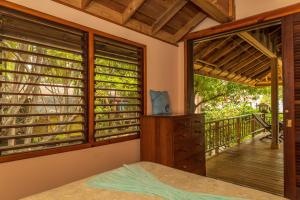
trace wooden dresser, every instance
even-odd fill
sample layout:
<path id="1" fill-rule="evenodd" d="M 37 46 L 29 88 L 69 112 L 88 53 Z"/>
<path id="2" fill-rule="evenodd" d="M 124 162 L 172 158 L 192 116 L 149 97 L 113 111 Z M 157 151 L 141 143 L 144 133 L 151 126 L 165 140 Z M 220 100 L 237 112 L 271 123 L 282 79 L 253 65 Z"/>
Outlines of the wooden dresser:
<path id="1" fill-rule="evenodd" d="M 182 170 L 202 175 L 205 175 L 205 155 L 204 132 L 204 114 L 195 114 L 193 115 L 177 115 L 159 116 L 153 115 L 147 116 L 143 116 L 141 120 L 141 160 L 154 162 L 162 164 Z"/>

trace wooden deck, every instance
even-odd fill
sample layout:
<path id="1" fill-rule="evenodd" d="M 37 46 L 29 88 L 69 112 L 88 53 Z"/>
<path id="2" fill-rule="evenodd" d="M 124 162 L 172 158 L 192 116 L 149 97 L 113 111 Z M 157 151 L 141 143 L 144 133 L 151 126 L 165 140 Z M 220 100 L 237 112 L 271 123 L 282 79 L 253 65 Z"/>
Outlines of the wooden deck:
<path id="1" fill-rule="evenodd" d="M 270 141 L 265 140 L 264 142 L 259 140 L 263 135 L 261 134 L 256 136 L 252 141 L 252 139 L 240 145 L 229 149 L 223 152 L 218 155 L 207 160 L 207 176 L 210 177 L 253 188 L 259 190 L 283 196 L 283 177 L 284 173 L 283 158 L 283 146 L 281 145 L 279 150 L 274 150 L 270 149 Z"/>

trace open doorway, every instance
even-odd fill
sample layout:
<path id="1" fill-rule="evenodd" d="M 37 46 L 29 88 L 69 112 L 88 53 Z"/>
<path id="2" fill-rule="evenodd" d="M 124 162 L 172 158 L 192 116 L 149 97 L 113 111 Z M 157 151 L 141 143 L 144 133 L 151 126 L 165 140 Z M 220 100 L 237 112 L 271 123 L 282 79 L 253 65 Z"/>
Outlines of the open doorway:
<path id="1" fill-rule="evenodd" d="M 207 165 L 207 176 L 283 196 L 284 190 L 283 130 L 282 125 L 283 102 L 282 97 L 282 54 L 281 25 L 278 21 L 260 26 L 223 35 L 193 41 L 193 75 L 194 83 L 193 108 L 194 112 L 206 112 L 205 132 Z"/>

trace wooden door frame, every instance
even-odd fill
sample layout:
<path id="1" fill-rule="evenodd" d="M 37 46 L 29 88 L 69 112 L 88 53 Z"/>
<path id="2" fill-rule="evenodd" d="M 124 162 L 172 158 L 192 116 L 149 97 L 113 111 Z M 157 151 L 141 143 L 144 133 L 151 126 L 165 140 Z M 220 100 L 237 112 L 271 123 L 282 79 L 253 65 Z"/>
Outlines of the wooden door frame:
<path id="1" fill-rule="evenodd" d="M 290 29 L 291 27 L 286 26 L 288 20 L 291 20 L 289 16 L 296 13 L 300 13 L 300 3 L 293 5 L 267 12 L 252 16 L 229 23 L 220 25 L 210 28 L 188 34 L 184 39 L 184 45 L 185 53 L 184 58 L 185 66 L 184 83 L 185 95 L 184 100 L 185 112 L 187 113 L 191 112 L 190 107 L 190 98 L 193 86 L 191 82 L 191 71 L 193 65 L 191 61 L 193 53 L 191 47 L 192 40 L 213 37 L 221 34 L 233 32 L 237 30 L 244 29 L 261 25 L 263 23 L 271 22 L 279 19 L 284 29 Z M 283 70 L 283 79 L 286 80 L 283 84 L 284 96 L 283 102 L 285 111 L 288 110 L 288 112 L 284 112 L 284 135 L 285 139 L 284 144 L 284 196 L 291 199 L 296 199 L 296 174 L 295 151 L 295 129 L 287 128 L 285 125 L 285 119 L 291 119 L 294 123 L 294 114 L 293 101 L 294 93 L 287 89 L 289 88 L 293 88 L 294 82 L 288 80 L 292 80 L 294 74 L 293 65 L 294 64 L 288 61 L 294 56 L 292 52 L 284 55 L 283 62 L 288 63 Z M 293 49 L 293 41 L 289 39 L 289 42 L 283 42 L 283 48 L 289 49 Z M 285 31 L 283 37 L 292 37 L 292 35 L 286 33 L 289 31 Z"/>

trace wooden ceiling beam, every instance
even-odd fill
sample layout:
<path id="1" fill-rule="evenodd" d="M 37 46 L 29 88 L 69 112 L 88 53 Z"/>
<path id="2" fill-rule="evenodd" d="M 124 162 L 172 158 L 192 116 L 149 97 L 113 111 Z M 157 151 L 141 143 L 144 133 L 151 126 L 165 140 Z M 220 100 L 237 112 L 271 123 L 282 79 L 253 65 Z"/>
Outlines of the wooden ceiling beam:
<path id="1" fill-rule="evenodd" d="M 259 54 L 256 50 L 250 49 L 253 51 L 249 51 L 249 55 L 247 52 L 241 52 L 243 53 L 239 55 L 238 59 L 235 59 L 233 60 L 222 68 L 222 70 L 231 71 L 229 72 L 234 71 L 233 68 L 240 66 L 238 65 L 242 65 L 254 56 L 254 57 L 260 54 L 260 52 Z"/>
<path id="2" fill-rule="evenodd" d="M 217 50 L 222 47 L 230 40 L 231 40 L 231 37 L 227 37 L 226 39 L 222 38 L 218 40 L 214 43 L 210 44 L 208 44 L 209 46 L 205 51 L 204 49 L 203 53 L 198 53 L 201 55 L 197 55 L 195 56 L 197 59 L 197 56 L 202 58 L 200 59 L 204 59 L 209 55 L 216 50 Z"/>
<path id="3" fill-rule="evenodd" d="M 234 17 L 229 15 L 233 13 L 235 12 L 233 12 L 227 13 L 221 4 L 215 3 L 211 0 L 191 0 L 194 4 L 200 8 L 211 17 L 215 20 L 221 23 L 224 23 L 232 21 Z M 229 6 L 233 7 L 233 8 L 229 8 L 229 10 L 235 9 L 234 8 L 234 5 L 227 0 L 228 4 L 228 8 Z"/>
<path id="4" fill-rule="evenodd" d="M 253 70 L 254 69 L 258 68 L 260 65 L 269 60 L 269 58 L 265 57 L 262 59 L 252 61 L 255 63 L 249 63 L 248 67 L 249 66 L 248 68 L 247 66 L 244 68 L 239 70 L 237 73 L 239 73 L 243 75 L 247 76 L 251 74 Z"/>
<path id="5" fill-rule="evenodd" d="M 244 50 L 243 52 L 243 50 L 238 49 L 238 51 L 231 51 L 228 55 L 223 58 L 225 59 L 219 60 L 218 65 L 221 67 L 226 66 L 228 63 L 228 65 L 232 65 L 232 63 L 237 63 L 237 60 L 233 60 L 238 57 L 242 54 L 245 53 L 244 51 L 247 50 L 251 48 L 251 46 L 247 46 Z M 226 68 L 228 68 L 227 66 Z"/>
<path id="6" fill-rule="evenodd" d="M 256 76 L 269 69 L 269 70 L 271 69 L 270 66 L 270 62 L 267 62 L 265 63 L 258 68 L 249 75 L 250 78 L 252 78 L 256 79 Z"/>
<path id="7" fill-rule="evenodd" d="M 216 49 L 218 45 L 219 45 L 221 41 L 218 39 L 216 40 L 214 40 L 208 43 L 207 44 L 205 48 L 200 49 L 196 52 L 197 51 L 194 51 L 194 55 L 193 59 L 195 60 L 200 59 L 204 59 L 204 57 L 214 50 L 215 49 Z"/>
<path id="8" fill-rule="evenodd" d="M 238 40 L 240 41 L 235 42 L 237 41 L 234 41 L 226 47 L 221 51 L 217 53 L 209 59 L 207 60 L 210 62 L 214 63 L 220 59 L 224 56 L 226 55 L 235 49 L 241 44 L 245 41 L 242 40 Z"/>
<path id="9" fill-rule="evenodd" d="M 146 0 L 131 0 L 130 2 L 124 11 L 122 15 L 122 23 L 125 24 L 129 21 L 129 20 L 136 12 L 142 5 L 145 1 Z"/>
<path id="10" fill-rule="evenodd" d="M 155 21 L 152 26 L 152 34 L 154 34 L 154 35 L 164 27 L 179 11 L 187 4 L 188 0 L 175 0 L 177 1 L 173 2 L 171 6 Z"/>
<path id="11" fill-rule="evenodd" d="M 251 56 L 247 59 L 246 59 L 241 63 L 237 66 L 232 69 L 229 69 L 229 71 L 235 73 L 241 69 L 245 67 L 254 61 L 256 61 L 257 63 L 258 59 L 259 59 L 264 55 L 259 52 L 257 52 L 257 53 L 252 56 Z"/>
<path id="12" fill-rule="evenodd" d="M 249 84 L 244 81 L 234 80 L 227 78 L 223 76 L 219 76 L 217 73 L 219 72 L 217 70 L 215 74 L 214 71 L 212 71 L 208 72 L 202 69 L 203 70 L 195 70 L 195 74 L 197 74 L 210 77 L 219 79 L 227 81 L 234 82 L 241 84 L 249 85 L 250 86 L 254 86 L 253 84 Z"/>
<path id="13" fill-rule="evenodd" d="M 259 82 L 254 85 L 257 87 L 266 87 L 271 86 L 271 81 L 267 81 L 269 82 Z M 282 79 L 281 81 L 280 79 L 278 82 L 279 85 L 282 85 L 283 83 Z"/>
<path id="14" fill-rule="evenodd" d="M 252 46 L 270 58 L 275 58 L 277 57 L 276 54 L 269 49 L 264 45 L 263 44 L 263 43 L 258 40 L 251 34 L 247 32 L 241 32 L 237 34 L 238 36 L 247 42 Z"/>
<path id="15" fill-rule="evenodd" d="M 201 12 L 198 12 L 193 18 L 180 29 L 175 33 L 173 40 L 174 43 L 177 43 L 179 41 L 194 28 L 200 23 L 207 17 L 207 15 Z"/>
<path id="16" fill-rule="evenodd" d="M 84 9 L 88 7 L 93 0 L 81 0 L 81 8 Z"/>
<path id="17" fill-rule="evenodd" d="M 254 75 L 253 79 L 259 80 L 266 76 L 267 76 L 267 75 L 271 69 L 269 66 L 268 68 L 267 68 L 263 70 L 255 76 Z"/>

